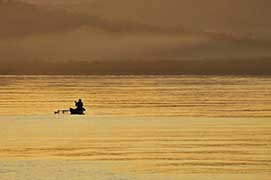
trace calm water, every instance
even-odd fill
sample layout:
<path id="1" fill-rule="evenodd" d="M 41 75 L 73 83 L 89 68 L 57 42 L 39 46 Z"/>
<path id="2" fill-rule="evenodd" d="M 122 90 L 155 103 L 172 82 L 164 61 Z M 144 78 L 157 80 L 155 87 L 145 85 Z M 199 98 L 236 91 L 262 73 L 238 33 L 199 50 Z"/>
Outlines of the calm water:
<path id="1" fill-rule="evenodd" d="M 0 76 L 0 180 L 34 180 L 38 179 L 47 180 L 67 179 L 72 180 L 92 179 L 103 180 L 162 180 L 167 179 L 206 180 L 253 179 L 270 180 L 271 173 L 271 77 L 237 77 L 195 76 Z M 82 97 L 88 111 L 87 116 L 54 115 L 53 111 L 60 109 L 66 109 L 73 106 L 73 101 Z"/>
<path id="2" fill-rule="evenodd" d="M 130 116 L 134 117 L 159 116 L 208 117 L 271 117 L 271 77 L 232 77 L 222 76 L 218 77 L 214 76 L 0 76 L 0 115 L 47 115 L 58 109 L 67 109 L 74 106 L 74 99 L 82 98 L 88 110 L 88 115 L 95 116 Z"/>
<path id="3" fill-rule="evenodd" d="M 10 116 L 0 119 L 0 174 L 1 180 L 35 179 L 56 180 L 60 179 L 79 180 L 87 179 L 108 180 L 151 180 L 164 179 L 210 180 L 214 179 L 221 180 L 241 179 L 250 180 L 270 180 L 271 174 L 271 123 L 270 118 L 175 118 L 171 117 L 159 118 L 126 118 L 91 117 L 85 116 L 81 117 L 73 116 L 50 117 L 42 116 Z M 195 176 L 187 177 L 190 173 Z"/>

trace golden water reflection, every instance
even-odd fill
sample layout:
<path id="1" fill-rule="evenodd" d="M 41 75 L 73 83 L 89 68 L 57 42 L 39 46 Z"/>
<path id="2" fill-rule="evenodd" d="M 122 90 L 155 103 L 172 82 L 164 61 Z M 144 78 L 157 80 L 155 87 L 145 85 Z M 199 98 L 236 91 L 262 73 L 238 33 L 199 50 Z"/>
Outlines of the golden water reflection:
<path id="1" fill-rule="evenodd" d="M 206 117 L 271 117 L 271 77 L 267 76 L 251 77 L 217 76 L 0 76 L 0 115 L 32 115 L 49 114 L 58 109 L 68 109 L 74 106 L 74 100 L 82 98 L 88 110 L 88 115 L 95 116 L 128 116 L 132 117 L 161 116 Z"/>

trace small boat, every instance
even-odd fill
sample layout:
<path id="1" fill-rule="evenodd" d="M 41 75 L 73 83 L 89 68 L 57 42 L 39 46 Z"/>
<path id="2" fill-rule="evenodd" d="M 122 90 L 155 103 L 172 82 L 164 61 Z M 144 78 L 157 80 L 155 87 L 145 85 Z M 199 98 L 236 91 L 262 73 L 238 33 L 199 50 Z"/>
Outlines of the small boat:
<path id="1" fill-rule="evenodd" d="M 71 108 L 68 110 L 58 110 L 53 113 L 57 114 L 61 114 L 59 113 L 65 114 L 66 112 L 70 112 L 71 115 L 82 115 L 86 114 L 84 112 L 87 110 L 83 107 L 83 103 L 81 99 L 79 99 L 78 103 L 76 100 L 75 102 L 76 108 L 74 109 L 75 108 Z"/>
<path id="2" fill-rule="evenodd" d="M 85 109 L 76 109 L 70 108 L 70 113 L 73 115 L 84 115 L 84 113 Z"/>

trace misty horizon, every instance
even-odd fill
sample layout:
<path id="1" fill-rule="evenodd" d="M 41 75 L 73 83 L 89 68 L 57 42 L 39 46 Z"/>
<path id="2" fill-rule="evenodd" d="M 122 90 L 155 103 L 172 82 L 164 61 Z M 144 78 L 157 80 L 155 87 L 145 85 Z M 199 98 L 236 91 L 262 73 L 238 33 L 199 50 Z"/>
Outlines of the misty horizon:
<path id="1" fill-rule="evenodd" d="M 183 0 L 179 1 L 173 0 L 167 2 L 162 0 L 145 2 L 141 1 L 130 1 L 116 0 L 113 4 L 104 0 L 88 1 L 61 1 L 0 0 L 0 20 L 1 25 L 0 34 L 0 43 L 1 65 L 8 64 L 8 67 L 1 67 L 0 73 L 17 73 L 36 74 L 38 65 L 43 60 L 58 64 L 70 64 L 65 71 L 55 67 L 53 74 L 74 74 L 70 60 L 74 60 L 73 64 L 85 62 L 90 66 L 101 60 L 103 67 L 96 72 L 112 73 L 141 74 L 148 73 L 143 64 L 147 64 L 154 74 L 210 74 L 215 73 L 230 74 L 235 73 L 240 74 L 269 74 L 268 69 L 270 65 L 269 60 L 271 56 L 271 24 L 263 19 L 270 15 L 264 0 L 260 1 L 251 0 L 243 7 L 244 1 L 238 0 L 234 5 L 233 1 L 223 1 L 219 3 L 209 0 L 204 3 L 195 0 L 191 1 Z M 81 67 L 81 69 L 77 66 L 79 74 L 90 74 L 95 73 L 94 69 Z M 136 60 L 138 69 L 131 69 L 134 63 L 129 64 L 131 59 Z M 40 72 L 49 73 L 50 68 L 48 67 L 43 70 L 38 68 Z M 161 64 L 159 68 L 153 69 L 156 63 Z M 20 69 L 23 64 L 28 65 L 24 69 Z M 230 66 L 224 65 L 230 62 Z M 253 71 L 249 67 L 255 67 Z M 240 73 L 234 69 L 240 69 Z"/>

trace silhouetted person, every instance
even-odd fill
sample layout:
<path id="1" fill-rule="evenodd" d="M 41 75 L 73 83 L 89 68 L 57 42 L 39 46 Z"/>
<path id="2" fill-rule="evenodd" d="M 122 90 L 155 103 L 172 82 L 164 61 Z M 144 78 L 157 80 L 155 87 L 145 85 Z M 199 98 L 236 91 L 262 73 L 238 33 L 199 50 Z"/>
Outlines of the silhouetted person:
<path id="1" fill-rule="evenodd" d="M 83 109 L 83 103 L 81 99 L 79 99 L 77 103 L 75 100 L 75 105 L 77 108 L 78 109 Z"/>
<path id="2" fill-rule="evenodd" d="M 83 107 L 83 103 L 81 99 L 79 99 L 78 102 L 76 100 L 75 103 L 76 109 L 70 108 L 71 115 L 72 114 L 84 114 L 85 108 Z"/>

